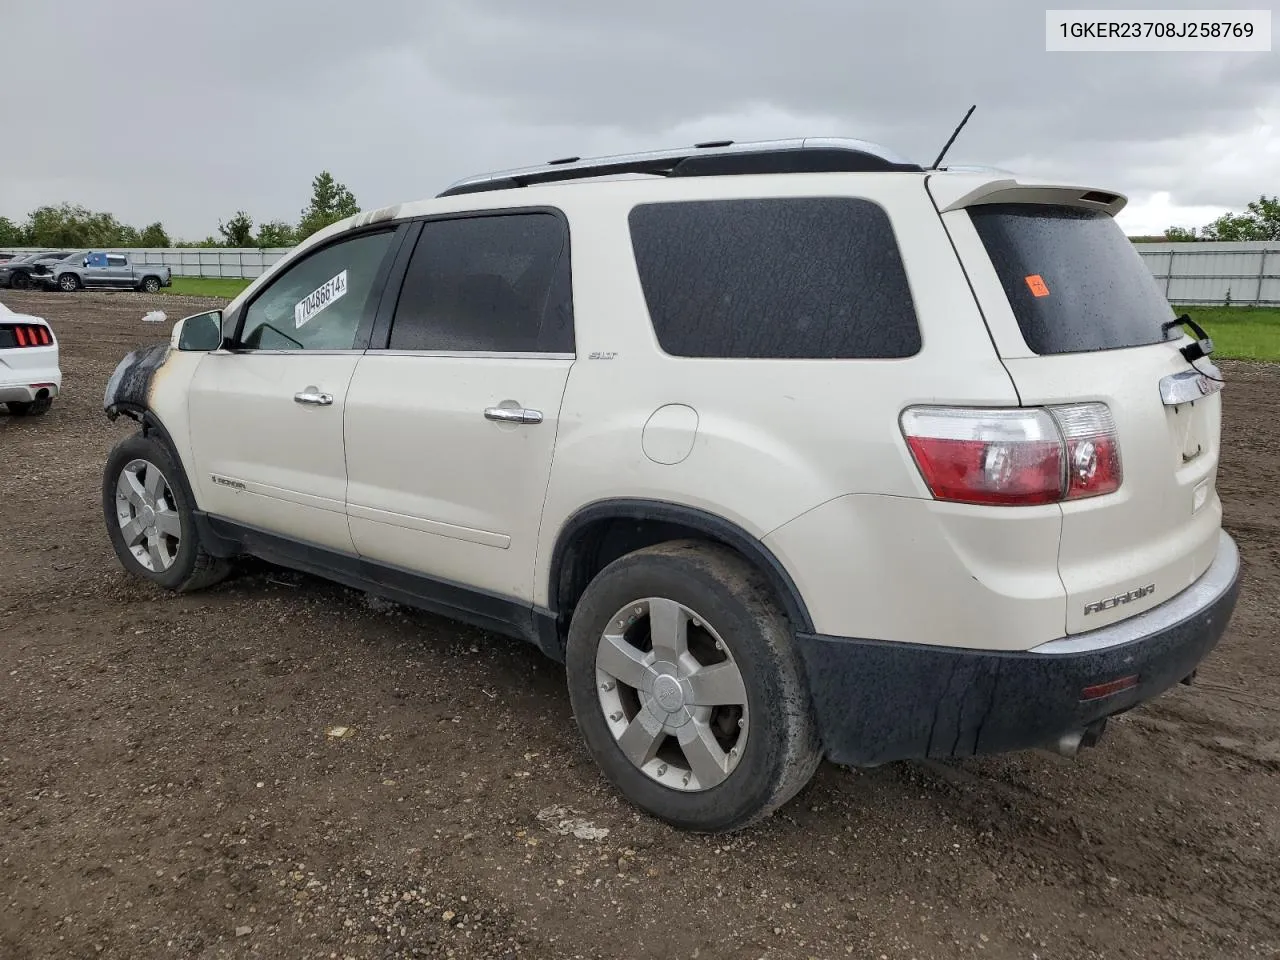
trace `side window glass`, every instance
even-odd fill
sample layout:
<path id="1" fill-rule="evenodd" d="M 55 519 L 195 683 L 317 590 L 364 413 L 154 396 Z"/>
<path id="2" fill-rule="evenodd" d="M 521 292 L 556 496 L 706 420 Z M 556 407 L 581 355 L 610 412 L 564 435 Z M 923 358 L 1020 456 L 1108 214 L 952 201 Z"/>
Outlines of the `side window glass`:
<path id="1" fill-rule="evenodd" d="M 107 258 L 107 265 L 113 267 L 121 267 L 125 266 L 126 262 L 125 258 L 122 256 L 113 256 L 109 255 Z"/>
<path id="2" fill-rule="evenodd" d="M 88 261 L 87 266 L 93 268 L 106 267 L 106 256 L 103 254 L 91 254 L 87 259 Z"/>
<path id="3" fill-rule="evenodd" d="M 353 349 L 357 332 L 366 314 L 376 303 L 376 279 L 394 233 L 389 230 L 360 236 L 332 244 L 288 267 L 259 294 L 246 310 L 238 345 L 248 349 L 277 350 L 346 350 Z"/>
<path id="4" fill-rule="evenodd" d="M 572 353 L 574 348 L 568 229 L 560 218 L 546 212 L 472 217 L 427 222 L 412 254 L 393 320 L 389 347 L 397 350 L 522 353 Z"/>

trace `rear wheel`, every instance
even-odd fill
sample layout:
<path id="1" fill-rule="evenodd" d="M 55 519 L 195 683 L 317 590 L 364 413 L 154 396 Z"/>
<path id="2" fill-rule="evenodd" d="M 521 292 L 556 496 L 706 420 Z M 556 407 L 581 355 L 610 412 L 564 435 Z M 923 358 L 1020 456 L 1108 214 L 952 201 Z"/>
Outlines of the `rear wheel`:
<path id="1" fill-rule="evenodd" d="M 82 284 L 78 276 L 72 273 L 62 274 L 57 283 L 58 288 L 64 292 L 74 292 L 80 288 Z"/>
<path id="2" fill-rule="evenodd" d="M 53 401 L 51 397 L 47 396 L 28 402 L 9 401 L 6 405 L 13 416 L 36 416 L 45 414 L 50 410 Z"/>
<path id="3" fill-rule="evenodd" d="M 212 556 L 203 548 L 193 515 L 194 506 L 187 493 L 180 467 L 164 445 L 151 437 L 138 434 L 117 444 L 109 454 L 103 477 L 102 504 L 109 537 L 116 554 L 127 571 L 175 592 L 187 592 L 210 586 L 224 578 L 231 567 L 226 560 Z"/>
<path id="4" fill-rule="evenodd" d="M 816 727 L 799 657 L 787 621 L 762 576 L 736 553 L 720 546 L 681 541 L 643 549 L 611 563 L 591 582 L 574 612 L 566 654 L 568 685 L 575 716 L 593 757 L 611 782 L 631 801 L 654 816 L 685 829 L 704 832 L 736 831 L 772 813 L 808 783 L 821 758 Z"/>
<path id="5" fill-rule="evenodd" d="M 11 276 L 10 285 L 14 290 L 27 290 L 31 285 L 31 281 L 27 274 L 20 272 L 16 272 Z"/>
<path id="6" fill-rule="evenodd" d="M 159 279 L 153 276 L 149 276 L 143 279 L 141 286 L 142 290 L 150 294 L 156 294 L 160 289 L 161 285 Z"/>

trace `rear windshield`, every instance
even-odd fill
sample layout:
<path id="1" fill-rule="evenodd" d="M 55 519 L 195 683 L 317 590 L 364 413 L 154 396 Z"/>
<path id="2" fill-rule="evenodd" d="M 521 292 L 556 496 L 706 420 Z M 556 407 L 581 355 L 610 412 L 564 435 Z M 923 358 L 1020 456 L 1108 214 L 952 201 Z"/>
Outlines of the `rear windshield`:
<path id="1" fill-rule="evenodd" d="M 904 358 L 919 352 L 921 339 L 908 282 L 887 212 L 866 199 L 801 197 L 670 202 L 639 205 L 631 211 L 629 219 L 636 262 L 652 323 L 662 349 L 671 356 L 712 358 L 805 359 Z"/>
<path id="2" fill-rule="evenodd" d="M 995 204 L 970 207 L 969 214 L 997 272 L 1028 346 L 1037 354 L 1062 354 L 1132 347 L 1157 343 L 1166 338 L 1160 326 L 1173 317 L 1171 308 L 1131 241 L 1107 213 L 1062 206 L 1031 204 Z"/>

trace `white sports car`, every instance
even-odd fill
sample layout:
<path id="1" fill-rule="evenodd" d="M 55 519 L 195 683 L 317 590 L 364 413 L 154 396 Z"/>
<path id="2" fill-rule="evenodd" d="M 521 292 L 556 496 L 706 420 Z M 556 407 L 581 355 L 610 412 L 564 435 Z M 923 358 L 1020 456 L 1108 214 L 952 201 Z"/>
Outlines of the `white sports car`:
<path id="1" fill-rule="evenodd" d="M 48 411 L 61 386 L 58 342 L 48 322 L 42 318 L 13 312 L 0 302 L 0 403 L 6 404 L 11 414 L 16 416 L 39 415 Z"/>

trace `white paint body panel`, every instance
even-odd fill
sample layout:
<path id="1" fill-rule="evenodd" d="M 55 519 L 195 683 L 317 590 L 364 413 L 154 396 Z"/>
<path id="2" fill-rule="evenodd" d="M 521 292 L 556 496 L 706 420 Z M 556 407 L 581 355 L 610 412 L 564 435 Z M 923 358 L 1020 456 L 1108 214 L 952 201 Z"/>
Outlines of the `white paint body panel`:
<path id="1" fill-rule="evenodd" d="M 189 387 L 189 414 L 192 439 L 192 485 L 202 509 L 210 513 L 310 543 L 351 553 L 354 549 L 345 514 L 346 472 L 343 438 L 343 418 L 347 389 L 361 354 L 291 353 L 205 353 Z M 329 407 L 296 403 L 294 394 L 313 386 L 335 398 Z M 240 486 L 214 482 L 215 475 Z"/>
<path id="2" fill-rule="evenodd" d="M 349 392 L 346 415 L 346 446 L 349 477 L 347 497 L 352 539 L 360 555 L 508 597 L 531 601 L 540 520 L 555 446 L 558 417 L 571 360 L 380 354 L 372 350 L 359 361 Z M 538 424 L 499 423 L 485 418 L 484 410 L 509 402 L 540 411 L 544 419 Z"/>

